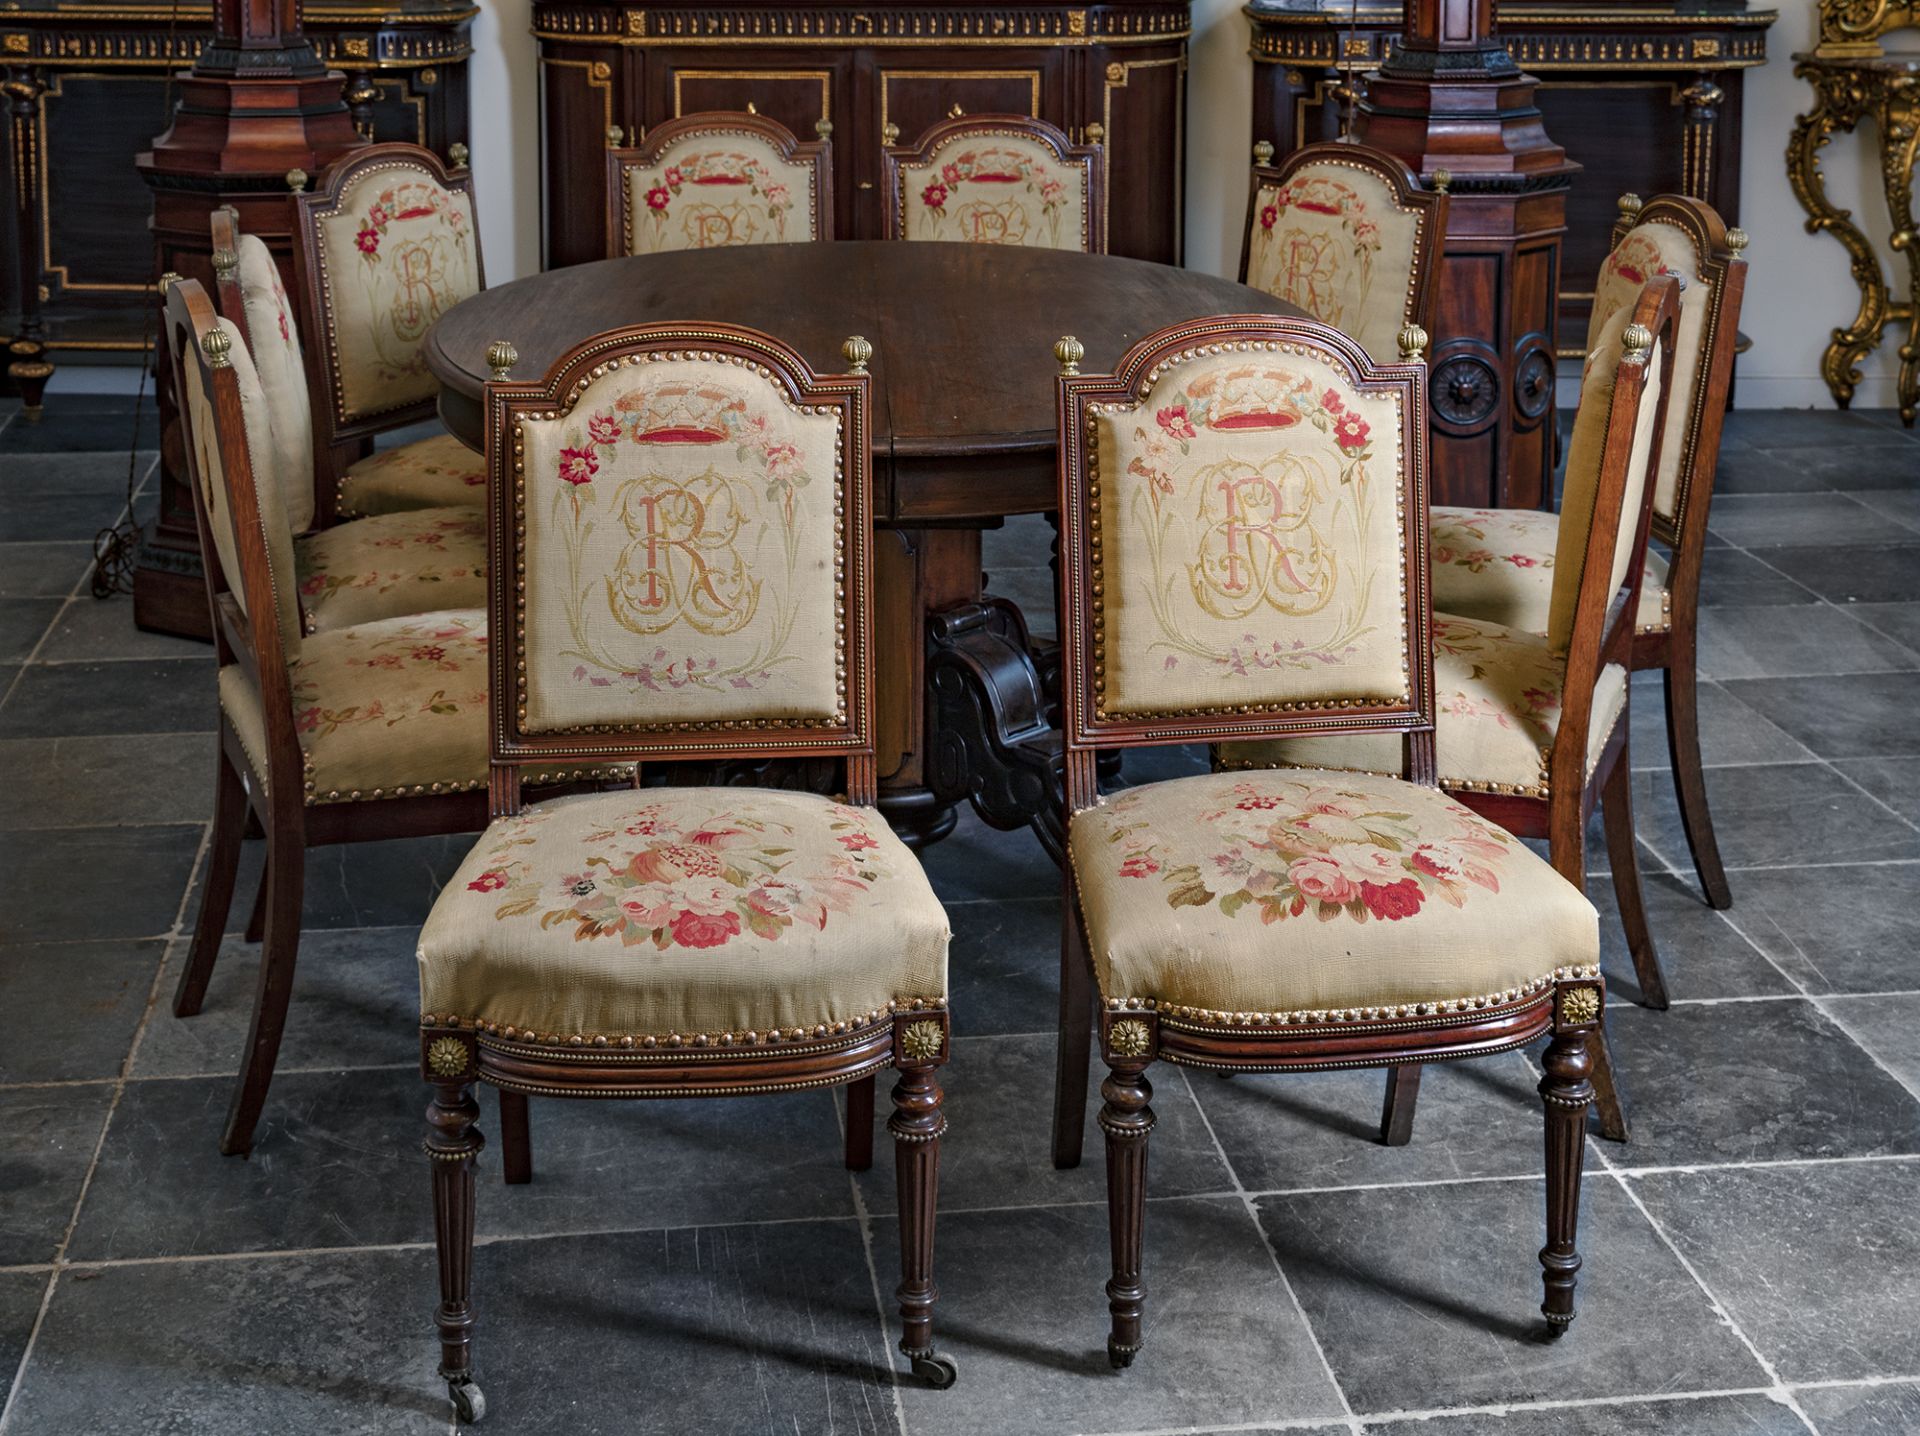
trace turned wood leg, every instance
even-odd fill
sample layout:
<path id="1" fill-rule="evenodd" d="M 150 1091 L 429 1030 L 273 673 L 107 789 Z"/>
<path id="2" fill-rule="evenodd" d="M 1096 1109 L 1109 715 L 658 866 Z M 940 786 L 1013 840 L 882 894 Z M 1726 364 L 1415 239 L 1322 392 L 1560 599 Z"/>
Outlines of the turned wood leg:
<path id="1" fill-rule="evenodd" d="M 887 1126 L 894 1139 L 901 1250 L 902 1281 L 896 1293 L 902 1322 L 901 1352 L 910 1360 L 913 1373 L 938 1388 L 952 1386 L 958 1372 L 953 1360 L 933 1350 L 932 1310 L 938 1291 L 932 1280 L 940 1139 L 947 1127 L 936 1070 L 945 1060 L 949 1041 L 944 1014 L 912 1013 L 896 1016 L 893 1059 L 900 1078 L 891 1093 L 894 1109 Z"/>
<path id="2" fill-rule="evenodd" d="M 283 831 L 270 837 L 266 880 L 268 914 L 252 1020 L 220 1150 L 228 1156 L 249 1153 L 277 1060 L 293 985 L 299 939 L 304 880 L 304 849 L 299 831 Z"/>
<path id="3" fill-rule="evenodd" d="M 846 1086 L 846 1123 L 844 1161 L 849 1171 L 865 1171 L 871 1168 L 873 1156 L 874 1117 L 876 1077 L 871 1073 Z"/>
<path id="4" fill-rule="evenodd" d="M 533 1176 L 528 1101 L 527 1095 L 502 1089 L 498 1090 L 503 1174 L 506 1184 L 517 1185 L 530 1183 Z"/>
<path id="5" fill-rule="evenodd" d="M 1669 1008 L 1669 999 L 1656 947 L 1647 918 L 1635 836 L 1631 797 L 1631 775 L 1628 746 L 1624 743 L 1604 784 L 1601 799 L 1610 866 L 1616 901 L 1645 1006 L 1661 1011 Z"/>
<path id="6" fill-rule="evenodd" d="M 1092 977 L 1080 921 L 1077 892 L 1069 879 L 1065 892 L 1060 960 L 1060 999 L 1052 1151 L 1055 1168 L 1077 1168 L 1082 1155 L 1094 1003 Z"/>
<path id="7" fill-rule="evenodd" d="M 1405 1146 L 1410 1140 L 1422 1072 L 1421 1063 L 1405 1063 L 1388 1068 L 1380 1139 L 1385 1146 Z"/>
<path id="8" fill-rule="evenodd" d="M 202 899 L 191 944 L 177 984 L 172 1009 L 176 1018 L 199 1014 L 223 936 L 236 881 L 244 825 L 248 806 L 243 782 L 224 752 L 218 754 L 214 811 Z"/>
<path id="9" fill-rule="evenodd" d="M 1708 905 L 1720 911 L 1731 907 L 1731 893 L 1717 845 L 1705 786 L 1698 727 L 1696 659 L 1691 643 L 1670 646 L 1670 662 L 1663 672 L 1667 737 L 1678 804 L 1690 852 Z"/>
<path id="10" fill-rule="evenodd" d="M 481 1134 L 473 1125 L 480 1112 L 472 1092 L 471 1050 L 459 1036 L 431 1037 L 426 1056 L 434 1095 L 427 1109 L 428 1134 L 424 1148 L 431 1161 L 440 1300 L 435 1316 L 441 1343 L 440 1371 L 460 1422 L 478 1421 L 485 1411 L 484 1398 L 471 1376 L 472 1278 L 475 1190 L 474 1160 L 485 1145 Z M 457 1064 L 463 1074 L 450 1078 L 443 1074 Z"/>
<path id="11" fill-rule="evenodd" d="M 1576 1244 L 1587 1110 L 1595 1096 L 1589 1040 L 1598 1027 L 1605 999 L 1599 981 L 1562 982 L 1556 989 L 1554 1031 L 1542 1063 L 1545 1075 L 1539 1085 L 1545 1108 L 1546 1208 L 1546 1244 L 1539 1253 L 1545 1293 L 1542 1309 L 1551 1336 L 1558 1337 L 1575 1318 L 1575 1287 L 1582 1262 Z"/>
<path id="12" fill-rule="evenodd" d="M 1098 1120 L 1105 1137 L 1112 1274 L 1107 1286 L 1111 1323 L 1108 1345 L 1109 1362 L 1117 1369 L 1130 1366 L 1141 1345 L 1144 1302 L 1142 1270 L 1148 1137 L 1156 1121 L 1150 1105 L 1152 1088 L 1144 1074 L 1153 1057 L 1155 1027 L 1151 1017 L 1128 1014 L 1107 1024 L 1102 1043 L 1109 1074 L 1102 1084 L 1103 1105 Z"/>

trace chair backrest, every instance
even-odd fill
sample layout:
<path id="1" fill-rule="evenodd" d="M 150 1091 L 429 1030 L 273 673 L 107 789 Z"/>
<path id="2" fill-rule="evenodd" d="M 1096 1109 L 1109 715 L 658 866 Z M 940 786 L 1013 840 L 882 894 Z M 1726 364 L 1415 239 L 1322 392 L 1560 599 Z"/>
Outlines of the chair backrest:
<path id="1" fill-rule="evenodd" d="M 1110 375 L 1061 377 L 1058 395 L 1065 723 L 1070 807 L 1094 801 L 1092 751 L 1106 747 L 1390 731 L 1413 734 L 1408 761 L 1416 776 L 1432 782 L 1431 579 L 1426 558 L 1427 479 L 1425 365 L 1375 363 L 1351 338 L 1313 320 L 1228 315 L 1175 325 L 1140 340 Z M 1424 346 L 1425 335 L 1409 336 L 1410 353 Z"/>
<path id="2" fill-rule="evenodd" d="M 1622 198 L 1611 251 L 1597 279 L 1587 344 L 1594 348 L 1607 321 L 1619 310 L 1634 305 L 1646 280 L 1665 273 L 1682 280 L 1673 365 L 1674 396 L 1668 411 L 1654 493 L 1653 533 L 1680 553 L 1691 530 L 1704 531 L 1731 380 L 1746 273 L 1744 232 L 1727 229 L 1716 212 L 1702 201 L 1681 195 L 1661 195 L 1646 203 L 1631 194 Z"/>
<path id="3" fill-rule="evenodd" d="M 1304 146 L 1271 166 L 1271 145 L 1257 145 L 1239 276 L 1242 283 L 1300 306 L 1313 317 L 1354 337 L 1370 355 L 1383 359 L 1395 355 L 1399 330 L 1410 323 L 1430 328 L 1447 214 L 1447 195 L 1423 189 L 1417 175 L 1395 156 L 1345 140 Z"/>
<path id="4" fill-rule="evenodd" d="M 281 493 L 289 524 L 296 534 L 313 527 L 316 516 L 313 412 L 299 330 L 276 260 L 260 237 L 240 232 L 237 212 L 223 207 L 214 211 L 210 222 L 216 298 L 220 316 L 236 324 L 267 397 L 273 437 L 272 477 Z"/>
<path id="5" fill-rule="evenodd" d="M 636 148 L 610 148 L 607 155 L 607 255 L 612 257 L 736 245 L 833 239 L 830 143 L 824 139 L 803 143 L 780 122 L 751 113 L 710 112 L 685 115 L 655 127 Z"/>
<path id="6" fill-rule="evenodd" d="M 760 333 L 735 326 L 661 324 L 622 329 L 587 341 L 534 383 L 489 383 L 484 396 L 492 488 L 491 561 L 518 580 L 492 587 L 494 810 L 517 807 L 519 766 L 529 763 L 835 755 L 847 758 L 849 801 L 871 803 L 875 794 L 871 637 L 869 395 L 865 340 L 847 342 L 855 373 L 818 376 L 794 350 Z"/>
<path id="7" fill-rule="evenodd" d="M 393 142 L 356 149 L 326 169 L 315 192 L 297 195 L 296 269 L 310 331 L 318 336 L 306 354 L 321 451 L 432 417 L 439 385 L 427 366 L 423 343 L 434 322 L 451 307 L 484 286 L 472 175 L 463 167 L 448 168 L 431 150 Z"/>
<path id="8" fill-rule="evenodd" d="M 885 234 L 890 239 L 978 242 L 1105 253 L 1106 219 L 1102 154 L 1100 145 L 1074 145 L 1063 131 L 1043 120 L 1020 115 L 990 114 L 952 118 L 933 125 L 913 147 L 890 144 L 883 150 L 887 201 Z"/>

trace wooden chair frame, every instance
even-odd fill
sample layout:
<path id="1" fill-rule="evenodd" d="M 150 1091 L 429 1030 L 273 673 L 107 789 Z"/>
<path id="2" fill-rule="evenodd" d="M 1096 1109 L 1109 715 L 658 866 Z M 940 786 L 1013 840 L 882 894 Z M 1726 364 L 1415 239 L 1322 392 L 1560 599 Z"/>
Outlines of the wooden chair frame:
<path id="1" fill-rule="evenodd" d="M 1428 500 L 1426 367 L 1423 363 L 1376 364 L 1347 336 L 1314 321 L 1262 316 L 1228 316 L 1178 325 L 1148 336 L 1126 352 L 1113 375 L 1079 376 L 1072 366 L 1058 381 L 1064 736 L 1068 819 L 1098 800 L 1096 762 L 1105 750 L 1150 745 L 1390 732 L 1403 734 L 1406 777 L 1424 786 L 1435 786 L 1430 581 L 1425 518 Z M 1251 342 L 1334 357 L 1361 392 L 1395 394 L 1402 411 L 1402 511 L 1408 518 L 1401 573 L 1406 601 L 1408 694 L 1405 703 L 1322 703 L 1253 711 L 1230 706 L 1150 717 L 1109 717 L 1101 711 L 1096 627 L 1101 604 L 1093 570 L 1096 518 L 1088 472 L 1091 405 L 1143 402 L 1160 366 Z M 1339 1012 L 1322 1021 L 1222 1022 L 1159 1011 L 1149 998 L 1098 1000 L 1070 865 L 1065 876 L 1059 1045 L 1053 1144 L 1055 1166 L 1074 1166 L 1080 1160 L 1091 1037 L 1096 1026 L 1107 1071 L 1099 1122 L 1106 1139 L 1112 1266 L 1108 1355 L 1115 1367 L 1129 1366 L 1139 1348 L 1144 1297 L 1141 1270 L 1147 1139 L 1154 1123 L 1146 1070 L 1155 1059 L 1226 1072 L 1384 1066 L 1501 1053 L 1551 1033 L 1541 1088 L 1546 1108 L 1548 1242 L 1542 1253 L 1549 1330 L 1557 1332 L 1574 1318 L 1574 1279 L 1580 1263 L 1574 1244 L 1586 1109 L 1593 1097 L 1589 1043 L 1600 1032 L 1604 988 L 1596 968 L 1561 978 L 1509 1001 L 1428 1015 Z M 1408 335 L 1407 348 L 1416 353 L 1425 335 Z"/>
<path id="2" fill-rule="evenodd" d="M 680 142 L 708 135 L 749 134 L 771 145 L 786 162 L 805 165 L 813 178 L 808 190 L 814 240 L 831 241 L 834 237 L 830 124 L 816 140 L 803 142 L 782 123 L 756 113 L 716 111 L 686 114 L 653 127 L 636 146 L 621 148 L 613 131 L 606 162 L 607 211 L 606 254 L 609 259 L 630 257 L 628 241 L 633 216 L 628 171 L 657 164 L 667 149 Z"/>
<path id="3" fill-rule="evenodd" d="M 901 145 L 888 140 L 883 149 L 883 181 L 886 189 L 884 237 L 889 240 L 905 240 L 905 198 L 903 166 L 929 164 L 938 151 L 959 139 L 1007 134 L 1044 143 L 1063 165 L 1082 168 L 1085 174 L 1085 202 L 1082 247 L 1089 254 L 1107 253 L 1107 208 L 1104 146 L 1096 143 L 1075 145 L 1064 131 L 1040 118 L 1008 113 L 954 116 L 928 127 L 915 145 Z"/>
<path id="4" fill-rule="evenodd" d="M 903 1279 L 897 1293 L 903 1328 L 902 1349 L 917 1376 L 950 1386 L 956 1369 L 932 1344 L 934 1210 L 940 1138 L 946 1126 L 936 1074 L 950 1052 L 949 1016 L 944 1000 L 836 1031 L 821 1027 L 799 1037 L 768 1034 L 757 1041 L 624 1040 L 601 1047 L 547 1047 L 524 1033 L 442 1017 L 421 1028 L 422 1074 L 434 1089 L 428 1117 L 441 1282 L 441 1371 L 459 1413 L 469 1413 L 477 1395 L 471 1373 L 473 1160 L 482 1147 L 472 1084 L 483 1081 L 500 1091 L 507 1181 L 531 1180 L 525 1097 L 632 1098 L 716 1097 L 841 1085 L 849 1087 L 845 1163 L 853 1171 L 870 1166 L 875 1075 L 889 1065 L 899 1073 L 888 1128 L 896 1140 Z M 841 487 L 845 708 L 844 723 L 784 723 L 777 720 L 604 724 L 557 733 L 528 733 L 517 694 L 526 614 L 520 590 L 496 582 L 492 597 L 492 816 L 518 813 L 523 766 L 632 761 L 636 786 L 648 762 L 816 756 L 845 759 L 848 804 L 877 804 L 872 633 L 872 520 L 867 342 L 851 338 L 844 349 L 854 372 L 819 376 L 793 349 L 751 329 L 721 324 L 652 324 L 613 331 L 574 348 L 542 381 L 488 383 L 483 399 L 490 466 L 490 547 L 497 574 L 523 571 L 526 481 L 519 455 L 521 423 L 569 413 L 592 379 L 637 355 L 680 352 L 738 360 L 773 378 L 792 402 L 842 414 Z"/>

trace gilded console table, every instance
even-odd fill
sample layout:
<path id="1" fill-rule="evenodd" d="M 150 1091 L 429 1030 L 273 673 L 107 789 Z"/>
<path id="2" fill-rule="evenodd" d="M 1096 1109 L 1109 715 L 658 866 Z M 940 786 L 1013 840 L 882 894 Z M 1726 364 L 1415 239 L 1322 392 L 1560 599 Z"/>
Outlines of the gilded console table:
<path id="1" fill-rule="evenodd" d="M 1822 0 L 1821 42 L 1812 53 L 1795 55 L 1795 74 L 1814 87 L 1814 106 L 1797 120 L 1787 152 L 1788 173 L 1794 192 L 1807 212 L 1809 232 L 1831 232 L 1850 255 L 1852 276 L 1861 293 L 1860 310 L 1847 326 L 1835 329 L 1822 358 L 1822 374 L 1838 406 L 1848 407 L 1861 376 L 1859 365 L 1890 329 L 1906 335 L 1898 350 L 1897 403 L 1904 424 L 1912 428 L 1920 411 L 1920 237 L 1913 204 L 1916 152 L 1920 147 L 1920 54 L 1888 55 L 1878 41 L 1891 30 L 1920 26 L 1920 6 L 1884 0 Z M 1891 224 L 1890 248 L 1906 257 L 1907 298 L 1895 301 L 1883 262 L 1848 211 L 1834 205 L 1827 195 L 1818 154 L 1834 134 L 1854 131 L 1863 119 L 1870 120 L 1880 142 L 1879 168 Z"/>

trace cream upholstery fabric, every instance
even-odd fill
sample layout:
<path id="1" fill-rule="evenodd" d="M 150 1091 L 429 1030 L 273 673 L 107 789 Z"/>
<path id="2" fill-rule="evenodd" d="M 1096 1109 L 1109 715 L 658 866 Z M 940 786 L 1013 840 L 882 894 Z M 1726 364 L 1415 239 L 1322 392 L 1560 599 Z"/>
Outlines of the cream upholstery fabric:
<path id="1" fill-rule="evenodd" d="M 1283 186 L 1261 185 L 1254 199 L 1246 284 L 1300 306 L 1314 317 L 1353 336 L 1378 363 L 1397 359 L 1399 330 L 1414 319 L 1413 278 L 1422 216 L 1398 206 L 1391 187 L 1372 169 L 1330 158 L 1302 165 Z"/>
<path id="2" fill-rule="evenodd" d="M 1664 431 L 1654 497 L 1655 512 L 1670 519 L 1675 516 L 1680 475 L 1689 459 L 1687 441 L 1697 389 L 1705 372 L 1706 325 L 1713 293 L 1702 277 L 1700 257 L 1692 237 L 1673 224 L 1656 221 L 1634 226 L 1605 261 L 1596 284 L 1587 347 L 1597 349 L 1608 321 L 1621 309 L 1631 310 L 1647 280 L 1665 274 L 1679 275 L 1684 285 L 1679 301 L 1672 375 L 1673 395 Z"/>
<path id="3" fill-rule="evenodd" d="M 413 510 L 356 520 L 295 540 L 300 597 L 309 632 L 323 632 L 393 617 L 450 609 L 483 609 L 487 602 L 487 527 L 485 514 L 470 508 Z"/>
<path id="4" fill-rule="evenodd" d="M 400 795 L 404 792 L 475 788 L 485 784 L 488 772 L 487 695 L 489 685 L 486 614 L 469 610 L 389 619 L 307 637 L 289 666 L 295 728 L 306 763 L 308 803 Z M 266 753 L 266 726 L 258 693 L 237 663 L 219 670 L 220 701 L 246 752 L 257 757 Z"/>
<path id="5" fill-rule="evenodd" d="M 1390 778 L 1297 770 L 1202 775 L 1135 788 L 1073 817 L 1068 842 L 1087 936 L 1103 998 L 1148 998 L 1185 1016 L 1315 1013 L 1490 997 L 1538 987 L 1559 970 L 1598 962 L 1597 915 L 1584 896 L 1516 838 L 1437 791 Z"/>
<path id="6" fill-rule="evenodd" d="M 843 665 L 837 658 L 835 630 L 841 611 L 836 506 L 841 421 L 837 413 L 799 413 L 769 379 L 721 359 L 655 358 L 615 368 L 589 384 L 569 414 L 524 423 L 527 731 L 547 731 L 585 724 L 695 722 L 767 717 L 828 720 L 844 712 Z"/>
<path id="7" fill-rule="evenodd" d="M 1014 129 L 955 134 L 933 151 L 926 163 L 902 160 L 898 168 L 899 192 L 894 198 L 904 239 L 960 241 L 1072 250 L 1095 249 L 1088 192 L 1091 161 L 1063 163 L 1049 145 Z"/>
<path id="8" fill-rule="evenodd" d="M 1563 704 L 1566 659 L 1550 650 L 1543 636 L 1449 615 L 1434 615 L 1437 765 L 1442 784 L 1452 789 L 1546 794 L 1548 763 Z M 1394 773 L 1402 770 L 1402 739 L 1395 733 L 1236 744 L 1221 750 L 1224 765 L 1267 764 Z M 1587 767 L 1590 774 L 1626 700 L 1626 673 L 1619 665 L 1606 665 L 1597 681 L 1588 732 Z"/>
<path id="9" fill-rule="evenodd" d="M 1568 444 L 1546 634 L 1555 650 L 1563 653 L 1571 643 L 1589 536 L 1593 524 L 1616 378 L 1623 356 L 1622 336 L 1633 311 L 1624 307 L 1602 326 L 1599 342 L 1586 358 L 1579 404 Z M 1623 580 L 1631 557 L 1640 505 L 1646 487 L 1660 394 L 1661 345 L 1656 342 L 1645 359 L 1648 377 L 1641 396 L 1612 563 L 1609 593 Z"/>
<path id="10" fill-rule="evenodd" d="M 315 508 L 312 409 L 297 326 L 277 266 L 266 245 L 255 234 L 241 234 L 238 244 L 238 277 L 252 355 L 272 420 L 273 442 L 272 470 L 281 492 L 292 532 L 303 533 L 313 525 Z"/>
<path id="11" fill-rule="evenodd" d="M 1395 397 L 1357 394 L 1334 364 L 1323 357 L 1259 351 L 1201 357 L 1168 366 L 1139 407 L 1099 406 L 1094 459 L 1101 547 L 1095 578 L 1104 585 L 1098 645 L 1104 649 L 1105 712 L 1142 713 L 1357 697 L 1397 698 L 1407 692 L 1403 557 L 1408 536 L 1397 502 L 1402 417 Z"/>
<path id="12" fill-rule="evenodd" d="M 1430 509 L 1430 521 L 1434 609 L 1448 614 L 1487 621 L 1531 633 L 1546 632 L 1558 533 L 1558 516 L 1536 510 L 1437 508 Z M 1663 633 L 1670 627 L 1669 560 L 1649 545 L 1636 619 L 1636 632 Z"/>
<path id="13" fill-rule="evenodd" d="M 422 341 L 442 313 L 479 289 L 474 217 L 468 194 L 443 188 L 428 171 L 407 160 L 376 163 L 358 175 L 340 195 L 337 209 L 318 218 L 317 237 L 325 278 L 339 419 L 353 420 L 400 408 L 436 394 L 439 385 L 426 366 Z"/>
<path id="14" fill-rule="evenodd" d="M 787 160 L 757 132 L 720 124 L 670 144 L 651 165 L 626 167 L 629 255 L 747 244 L 811 241 L 821 238 L 821 217 L 815 211 L 813 165 Z"/>
<path id="15" fill-rule="evenodd" d="M 586 795 L 540 804 L 492 824 L 442 892 L 420 937 L 422 1013 L 494 1024 L 546 1039 L 710 1034 L 755 1041 L 775 1028 L 794 1037 L 822 1025 L 863 1022 L 897 1002 L 931 1005 L 945 998 L 949 922 L 916 860 L 877 812 L 802 793 L 734 788 L 668 788 Z"/>
<path id="16" fill-rule="evenodd" d="M 384 514 L 414 509 L 465 506 L 479 508 L 485 505 L 487 476 L 485 459 L 448 433 L 410 443 L 378 450 L 352 465 L 339 482 L 337 509 L 345 516 Z"/>

